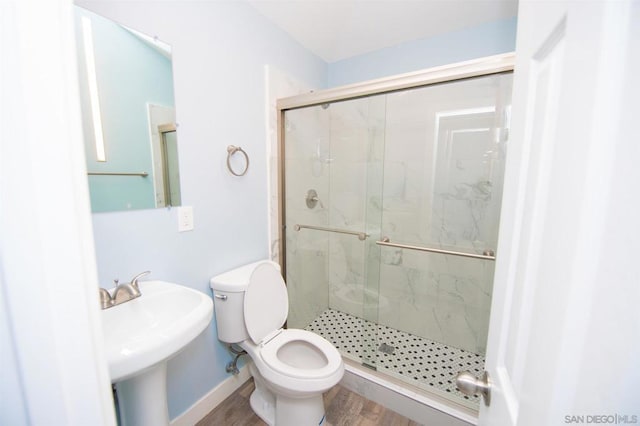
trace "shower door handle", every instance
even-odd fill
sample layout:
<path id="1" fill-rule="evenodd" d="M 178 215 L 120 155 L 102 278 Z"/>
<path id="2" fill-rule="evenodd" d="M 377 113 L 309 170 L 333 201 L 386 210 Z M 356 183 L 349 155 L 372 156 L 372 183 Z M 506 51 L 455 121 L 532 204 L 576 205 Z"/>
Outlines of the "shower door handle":
<path id="1" fill-rule="evenodd" d="M 455 380 L 456 386 L 463 394 L 470 396 L 474 396 L 477 394 L 481 394 L 483 398 L 485 406 L 489 406 L 491 401 L 491 381 L 486 370 L 480 378 L 475 377 L 473 374 L 467 371 L 463 371 L 458 373 Z"/>

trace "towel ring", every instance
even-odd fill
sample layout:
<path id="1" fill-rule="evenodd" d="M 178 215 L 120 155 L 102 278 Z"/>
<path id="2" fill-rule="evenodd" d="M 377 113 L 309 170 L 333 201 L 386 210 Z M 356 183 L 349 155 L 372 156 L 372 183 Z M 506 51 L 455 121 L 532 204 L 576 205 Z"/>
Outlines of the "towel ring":
<path id="1" fill-rule="evenodd" d="M 241 148 L 230 144 L 227 148 L 228 155 L 227 158 L 227 167 L 231 174 L 235 176 L 243 176 L 247 173 L 249 166 L 250 161 L 248 156 L 246 152 Z M 243 171 L 239 173 L 233 170 L 230 162 L 231 158 L 237 151 L 244 155 L 246 163 Z"/>

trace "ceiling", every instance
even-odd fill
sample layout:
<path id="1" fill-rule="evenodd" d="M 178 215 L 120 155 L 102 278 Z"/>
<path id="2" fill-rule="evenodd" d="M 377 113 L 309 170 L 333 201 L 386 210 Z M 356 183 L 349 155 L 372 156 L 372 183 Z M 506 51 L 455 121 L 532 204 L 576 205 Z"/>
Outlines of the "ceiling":
<path id="1" fill-rule="evenodd" d="M 454 31 L 492 21 L 512 17 L 517 14 L 517 0 L 246 0 L 258 11 L 290 35 L 306 48 L 329 63 L 405 42 Z"/>

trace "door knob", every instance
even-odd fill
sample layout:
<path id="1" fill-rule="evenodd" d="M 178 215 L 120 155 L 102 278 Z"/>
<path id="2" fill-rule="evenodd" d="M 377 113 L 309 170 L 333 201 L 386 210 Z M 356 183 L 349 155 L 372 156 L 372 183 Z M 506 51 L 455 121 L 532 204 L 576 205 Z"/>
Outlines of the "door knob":
<path id="1" fill-rule="evenodd" d="M 458 389 L 467 396 L 474 396 L 477 394 L 481 394 L 484 400 L 485 406 L 489 406 L 491 399 L 491 389 L 490 391 L 491 383 L 488 373 L 485 371 L 480 378 L 476 378 L 474 375 L 467 371 L 462 371 L 457 374 L 455 382 Z"/>

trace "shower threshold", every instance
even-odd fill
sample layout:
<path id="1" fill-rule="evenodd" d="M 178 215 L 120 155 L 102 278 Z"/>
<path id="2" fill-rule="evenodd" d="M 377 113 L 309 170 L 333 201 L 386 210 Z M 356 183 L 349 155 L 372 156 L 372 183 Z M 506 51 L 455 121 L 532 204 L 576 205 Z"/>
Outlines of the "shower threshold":
<path id="1" fill-rule="evenodd" d="M 327 309 L 307 326 L 306 329 L 320 335 L 332 343 L 345 357 L 424 390 L 438 394 L 469 408 L 478 409 L 479 397 L 470 397 L 459 392 L 455 386 L 455 377 L 458 372 L 466 370 L 477 376 L 484 371 L 484 356 L 453 347 L 356 317 L 333 309 Z"/>

